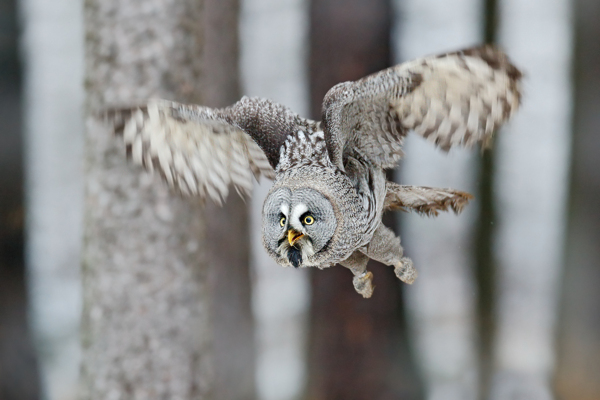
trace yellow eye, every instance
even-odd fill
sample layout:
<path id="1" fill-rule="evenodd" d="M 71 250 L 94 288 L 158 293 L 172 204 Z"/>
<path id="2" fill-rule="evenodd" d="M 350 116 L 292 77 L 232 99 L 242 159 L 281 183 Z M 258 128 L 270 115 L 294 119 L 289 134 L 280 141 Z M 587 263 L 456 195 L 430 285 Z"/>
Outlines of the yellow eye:
<path id="1" fill-rule="evenodd" d="M 314 218 L 311 216 L 309 215 L 304 218 L 304 224 L 308 225 L 312 225 L 314 222 Z"/>
<path id="2" fill-rule="evenodd" d="M 286 218 L 284 217 L 283 216 L 280 220 L 280 226 L 283 227 L 285 226 Z"/>

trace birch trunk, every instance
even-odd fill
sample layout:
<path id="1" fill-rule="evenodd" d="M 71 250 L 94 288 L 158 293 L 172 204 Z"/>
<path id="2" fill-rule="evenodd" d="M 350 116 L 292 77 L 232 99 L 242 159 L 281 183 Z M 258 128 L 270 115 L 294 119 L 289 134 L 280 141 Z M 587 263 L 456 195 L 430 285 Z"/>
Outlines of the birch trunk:
<path id="1" fill-rule="evenodd" d="M 253 299 L 252 303 L 256 324 L 257 359 L 256 378 L 258 398 L 265 400 L 288 400 L 301 398 L 306 380 L 306 328 L 309 293 L 308 271 L 281 267 L 271 260 L 263 248 L 261 239 L 262 203 L 271 185 L 271 181 L 264 181 L 255 187 L 251 203 L 251 234 L 253 282 Z M 308 5 L 305 0 L 241 0 L 241 63 L 244 95 L 265 97 L 281 103 L 303 116 L 307 116 L 308 106 L 307 76 L 305 57 L 307 53 Z"/>
<path id="2" fill-rule="evenodd" d="M 478 339 L 476 332 L 476 284 L 473 276 L 474 264 L 474 236 L 478 203 L 474 202 L 459 216 L 448 214 L 426 219 L 414 214 L 401 215 L 401 233 L 407 256 L 411 257 L 419 273 L 417 282 L 405 290 L 410 329 L 415 345 L 415 353 L 423 374 L 427 399 L 466 400 L 478 398 L 479 382 Z M 433 0 L 396 1 L 398 28 L 395 33 L 398 61 L 411 59 L 425 55 L 463 48 L 481 42 L 483 12 L 480 2 L 473 0 L 464 0 L 456 2 L 441 2 Z M 400 166 L 399 180 L 403 184 L 450 187 L 469 192 L 475 192 L 478 167 L 476 152 L 455 148 L 448 154 L 444 154 L 416 135 L 408 135 L 404 148 L 406 156 Z"/>
<path id="3" fill-rule="evenodd" d="M 550 399 L 555 356 L 554 330 L 558 313 L 559 283 L 562 268 L 570 151 L 571 94 L 570 71 L 572 46 L 571 21 L 571 3 L 566 0 L 521 2 L 517 0 L 501 0 L 499 4 L 499 41 L 515 61 L 526 73 L 523 106 L 511 124 L 498 136 L 496 161 L 497 229 L 495 252 L 498 265 L 497 284 L 497 331 L 494 347 L 495 376 L 490 398 L 499 400 L 526 397 L 532 399 Z"/>
<path id="4" fill-rule="evenodd" d="M 87 116 L 85 224 L 85 239 L 83 253 L 83 282 L 84 304 L 82 331 L 83 355 L 81 399 L 144 399 L 148 398 L 211 399 L 212 377 L 208 277 L 204 244 L 204 211 L 198 204 L 170 193 L 162 182 L 127 163 L 121 146 L 93 113 L 108 104 L 124 103 L 156 96 L 200 103 L 199 86 L 201 73 L 202 3 L 194 0 L 167 1 L 155 0 L 90 0 L 85 3 Z"/>
<path id="5" fill-rule="evenodd" d="M 29 282 L 31 326 L 34 332 L 41 374 L 43 397 L 49 400 L 62 399 L 74 399 L 76 395 L 80 356 L 79 331 L 81 308 L 81 284 L 79 272 L 81 252 L 83 204 L 83 129 L 82 107 L 84 95 L 83 84 L 83 20 L 81 2 L 72 0 L 54 3 L 41 0 L 26 0 L 20 3 L 25 28 L 22 40 L 25 58 L 24 71 L 25 113 L 27 238 L 26 255 Z"/>

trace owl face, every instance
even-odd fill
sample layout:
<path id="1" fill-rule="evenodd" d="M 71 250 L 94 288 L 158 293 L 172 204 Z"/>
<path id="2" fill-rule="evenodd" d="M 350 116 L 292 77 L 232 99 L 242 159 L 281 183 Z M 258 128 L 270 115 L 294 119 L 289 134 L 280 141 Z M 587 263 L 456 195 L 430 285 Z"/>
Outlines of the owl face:
<path id="1" fill-rule="evenodd" d="M 328 243 L 334 235 L 337 225 L 334 209 L 329 199 L 317 190 L 310 188 L 293 189 L 282 187 L 275 190 L 266 198 L 263 208 L 263 239 L 266 249 L 283 265 L 289 264 L 295 267 L 306 266 L 312 256 L 326 249 Z"/>

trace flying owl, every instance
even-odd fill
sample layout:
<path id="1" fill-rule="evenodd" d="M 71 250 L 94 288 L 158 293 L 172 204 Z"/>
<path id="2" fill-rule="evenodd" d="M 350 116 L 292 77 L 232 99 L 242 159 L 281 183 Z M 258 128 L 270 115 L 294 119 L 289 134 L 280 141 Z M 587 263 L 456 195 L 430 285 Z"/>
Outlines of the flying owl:
<path id="1" fill-rule="evenodd" d="M 401 157 L 404 137 L 412 130 L 445 151 L 455 146 L 488 145 L 496 129 L 511 117 L 519 106 L 521 73 L 500 50 L 489 45 L 406 62 L 352 82 L 341 83 L 331 88 L 324 98 L 320 122 L 301 117 L 284 106 L 265 99 L 245 97 L 230 107 L 217 109 L 162 100 L 151 100 L 142 106 L 108 111 L 107 115 L 116 135 L 122 136 L 129 157 L 149 170 L 158 172 L 170 186 L 187 195 L 210 198 L 220 204 L 227 196 L 231 184 L 242 197 L 250 193 L 254 179 L 262 175 L 275 180 L 262 208 L 262 238 L 265 249 L 276 262 L 283 266 L 324 268 L 339 264 L 352 270 L 355 290 L 367 299 L 373 294 L 372 273 L 366 269 L 369 258 L 394 267 L 396 276 L 405 283 L 413 283 L 417 275 L 411 259 L 404 257 L 399 238 L 381 222 L 383 212 L 392 209 L 408 210 L 431 216 L 450 209 L 458 214 L 472 196 L 458 190 L 400 185 L 386 180 L 385 170 L 394 168 Z"/>

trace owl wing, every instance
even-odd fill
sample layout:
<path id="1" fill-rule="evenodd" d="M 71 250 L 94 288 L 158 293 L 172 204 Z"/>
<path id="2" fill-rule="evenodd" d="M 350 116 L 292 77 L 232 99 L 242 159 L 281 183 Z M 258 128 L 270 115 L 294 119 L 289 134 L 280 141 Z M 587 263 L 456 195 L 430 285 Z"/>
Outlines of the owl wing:
<path id="1" fill-rule="evenodd" d="M 187 105 L 165 100 L 155 99 L 142 106 L 110 110 L 104 113 L 112 125 L 115 134 L 122 137 L 125 143 L 128 156 L 136 163 L 142 165 L 150 171 L 158 171 L 167 183 L 184 194 L 210 198 L 220 204 L 228 194 L 229 185 L 233 184 L 240 195 L 248 195 L 252 188 L 252 175 L 257 178 L 262 175 L 273 180 L 279 159 L 279 150 L 288 135 L 299 129 L 305 129 L 317 123 L 299 117 L 283 106 L 264 99 L 244 97 L 234 105 L 223 109 L 215 109 L 194 105 Z"/>
<path id="2" fill-rule="evenodd" d="M 491 46 L 483 46 L 437 56 L 422 58 L 395 66 L 353 82 L 341 83 L 332 88 L 325 97 L 323 105 L 323 125 L 329 153 L 333 163 L 343 169 L 345 157 L 355 151 L 383 168 L 394 168 L 402 155 L 401 148 L 404 136 L 412 130 L 446 151 L 456 145 L 471 146 L 477 143 L 488 145 L 495 130 L 511 117 L 520 105 L 520 82 L 522 75 L 503 52 Z"/>
<path id="3" fill-rule="evenodd" d="M 446 189 L 416 186 L 401 185 L 388 181 L 386 184 L 386 195 L 384 203 L 384 210 L 395 210 L 414 211 L 420 214 L 430 216 L 437 216 L 439 212 L 447 211 L 450 209 L 457 214 L 461 212 L 463 208 L 473 196 L 467 193 L 451 189 Z"/>

